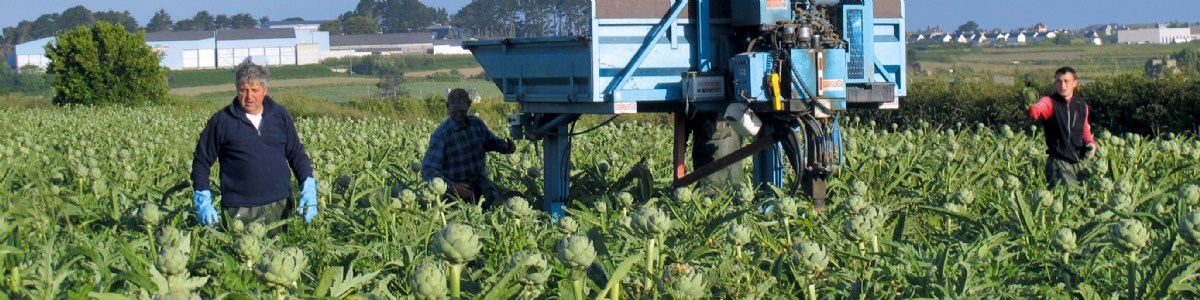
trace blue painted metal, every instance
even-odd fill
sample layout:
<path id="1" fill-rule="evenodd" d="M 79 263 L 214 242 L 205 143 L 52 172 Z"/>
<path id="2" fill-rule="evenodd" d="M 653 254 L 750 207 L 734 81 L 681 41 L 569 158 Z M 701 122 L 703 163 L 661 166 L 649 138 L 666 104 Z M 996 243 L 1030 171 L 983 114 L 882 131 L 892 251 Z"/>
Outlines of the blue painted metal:
<path id="1" fill-rule="evenodd" d="M 762 88 L 766 85 L 766 75 L 770 73 L 771 68 L 772 56 L 768 53 L 743 53 L 735 55 L 730 61 L 730 69 L 733 74 L 734 95 L 738 101 L 747 101 L 764 102 L 770 99 L 766 89 Z"/>
<path id="2" fill-rule="evenodd" d="M 668 29 L 670 25 L 674 24 L 685 6 L 687 0 L 676 0 L 667 16 L 657 25 L 652 29 L 647 37 L 647 41 L 638 49 L 630 60 L 628 65 L 625 66 L 604 91 L 604 95 L 611 95 L 613 91 L 624 88 L 630 79 L 630 73 L 635 72 L 641 65 L 644 60 L 648 57 L 648 53 Z"/>
<path id="3" fill-rule="evenodd" d="M 778 142 L 774 146 L 760 152 L 752 157 L 753 163 L 753 169 L 752 178 L 754 186 L 761 190 L 769 190 L 762 184 L 769 184 L 776 187 L 783 187 L 783 178 L 785 167 L 782 158 L 783 149 Z"/>
<path id="4" fill-rule="evenodd" d="M 564 179 L 569 178 L 569 172 L 571 168 L 570 150 L 571 144 L 568 125 L 557 125 L 554 129 L 555 135 L 545 137 L 543 141 L 544 153 L 544 165 L 543 176 L 544 181 L 543 210 L 554 216 L 561 216 L 565 214 L 562 208 L 564 202 L 569 198 L 569 182 Z"/>
<path id="5" fill-rule="evenodd" d="M 791 1 L 779 0 L 772 0 L 770 1 L 741 1 L 731 7 L 732 16 L 734 21 L 733 25 L 738 26 L 753 26 L 765 24 L 774 24 L 778 22 L 784 22 L 791 21 L 793 17 L 790 5 Z"/>
<path id="6" fill-rule="evenodd" d="M 837 48 L 832 49 L 826 49 L 823 55 L 824 65 L 823 75 L 820 94 L 825 97 L 844 100 L 847 95 L 846 91 L 847 69 L 839 67 L 846 65 L 846 61 L 847 53 L 845 49 Z"/>

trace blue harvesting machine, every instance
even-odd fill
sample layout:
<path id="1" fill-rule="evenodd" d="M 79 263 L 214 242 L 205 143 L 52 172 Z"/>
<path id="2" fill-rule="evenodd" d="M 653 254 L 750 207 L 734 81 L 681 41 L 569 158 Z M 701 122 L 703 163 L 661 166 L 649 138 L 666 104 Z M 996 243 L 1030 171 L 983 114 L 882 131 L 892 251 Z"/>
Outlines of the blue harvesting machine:
<path id="1" fill-rule="evenodd" d="M 556 217 L 563 214 L 562 204 L 568 199 L 571 141 L 570 125 L 584 114 L 670 113 L 675 115 L 674 166 L 674 187 L 687 186 L 712 173 L 753 156 L 753 183 L 760 188 L 771 185 L 794 194 L 801 186 L 820 212 L 827 197 L 826 178 L 837 171 L 840 163 L 840 132 L 836 116 L 848 109 L 893 109 L 906 94 L 904 0 L 685 0 L 663 1 L 622 0 L 592 0 L 590 33 L 583 35 L 468 41 L 462 45 L 471 51 L 508 102 L 517 102 L 520 112 L 508 118 L 514 137 L 544 143 L 544 209 Z M 688 173 L 685 163 L 687 117 L 702 113 L 713 115 L 751 142 Z M 785 159 L 797 176 L 789 186 L 784 186 Z"/>

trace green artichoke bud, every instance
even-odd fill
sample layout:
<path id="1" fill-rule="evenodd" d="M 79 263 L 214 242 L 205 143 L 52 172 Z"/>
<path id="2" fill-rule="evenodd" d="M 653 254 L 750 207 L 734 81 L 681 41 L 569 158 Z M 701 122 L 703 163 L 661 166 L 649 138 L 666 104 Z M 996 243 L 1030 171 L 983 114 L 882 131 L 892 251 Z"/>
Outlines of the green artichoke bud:
<path id="1" fill-rule="evenodd" d="M 1061 228 L 1056 231 L 1053 237 L 1052 243 L 1055 248 L 1063 252 L 1068 253 L 1073 253 L 1077 248 L 1076 242 L 1077 240 L 1076 236 L 1073 231 L 1069 228 Z"/>
<path id="2" fill-rule="evenodd" d="M 1195 245 L 1200 245 L 1200 212 L 1190 212 L 1179 221 L 1178 235 L 1186 241 Z"/>
<path id="3" fill-rule="evenodd" d="M 255 270 L 259 277 L 266 281 L 269 286 L 274 288 L 285 287 L 297 287 L 296 282 L 300 277 L 303 270 L 307 268 L 308 259 L 300 248 L 288 247 L 278 251 L 270 251 L 265 254 Z"/>
<path id="4" fill-rule="evenodd" d="M 633 206 L 633 202 L 634 198 L 633 195 L 627 192 L 623 192 L 619 193 L 617 198 L 622 205 L 627 208 Z"/>
<path id="5" fill-rule="evenodd" d="M 627 230 L 633 230 L 632 219 L 630 216 L 622 216 L 622 217 L 618 219 L 615 225 L 619 228 L 623 228 Z"/>
<path id="6" fill-rule="evenodd" d="M 188 253 L 191 248 L 173 247 L 167 247 L 160 250 L 157 259 L 157 265 L 159 270 L 163 273 L 169 275 L 182 274 L 187 272 L 187 266 L 189 259 Z"/>
<path id="7" fill-rule="evenodd" d="M 427 191 L 432 195 L 439 196 L 445 194 L 448 188 L 447 183 L 443 179 L 439 178 L 435 178 L 430 181 L 427 187 Z"/>
<path id="8" fill-rule="evenodd" d="M 428 262 L 424 262 L 415 269 L 410 278 L 410 285 L 413 291 L 413 296 L 417 299 L 427 300 L 440 299 L 446 299 L 449 289 L 447 285 L 448 281 L 445 272 L 440 265 Z"/>
<path id="9" fill-rule="evenodd" d="M 1112 225 L 1110 229 L 1110 238 L 1113 244 L 1117 245 L 1119 249 L 1125 252 L 1137 252 L 1146 246 L 1149 238 L 1148 232 L 1142 223 L 1136 220 L 1130 219 L 1124 219 L 1119 222 Z"/>
<path id="10" fill-rule="evenodd" d="M 261 239 L 266 237 L 268 231 L 265 225 L 259 222 L 252 222 L 248 227 L 248 232 L 253 236 Z"/>
<path id="11" fill-rule="evenodd" d="M 521 197 L 511 197 L 503 204 L 503 211 L 510 217 L 518 220 L 528 218 L 534 214 L 534 212 L 528 201 Z"/>
<path id="12" fill-rule="evenodd" d="M 1133 208 L 1133 199 L 1127 194 L 1118 193 L 1111 196 L 1108 203 L 1112 210 L 1116 211 L 1125 212 L 1131 212 Z"/>
<path id="13" fill-rule="evenodd" d="M 975 199 L 975 196 L 971 190 L 966 188 L 961 188 L 955 195 L 955 201 L 962 204 L 967 205 L 971 205 Z"/>
<path id="14" fill-rule="evenodd" d="M 998 177 L 993 179 L 993 188 L 996 190 L 1000 191 L 1005 190 L 1005 185 L 1004 187 L 1005 182 L 1004 179 Z"/>
<path id="15" fill-rule="evenodd" d="M 139 210 L 138 215 L 143 225 L 147 227 L 153 227 L 159 224 L 162 218 L 161 212 L 158 206 L 150 202 L 146 202 Z"/>
<path id="16" fill-rule="evenodd" d="M 533 250 L 522 250 L 515 253 L 508 263 L 507 268 L 520 274 L 516 279 L 520 283 L 527 286 L 542 286 L 548 279 L 551 272 L 547 262 L 541 253 Z"/>
<path id="17" fill-rule="evenodd" d="M 876 226 L 873 222 L 874 220 L 862 214 L 858 214 L 846 219 L 843 224 L 843 228 L 842 232 L 844 236 L 854 242 L 862 242 L 870 240 L 874 233 Z"/>
<path id="18" fill-rule="evenodd" d="M 653 236 L 667 232 L 670 229 L 672 220 L 660 209 L 648 206 L 642 208 L 632 215 L 632 225 L 634 229 L 648 236 Z"/>
<path id="19" fill-rule="evenodd" d="M 703 275 L 696 271 L 690 266 L 685 264 L 675 263 L 664 269 L 663 281 L 674 294 L 686 299 L 699 299 L 705 297 L 707 292 L 704 281 Z"/>
<path id="20" fill-rule="evenodd" d="M 417 194 L 411 190 L 406 188 L 400 192 L 399 197 L 400 201 L 406 204 L 411 204 L 416 203 L 417 198 Z"/>
<path id="21" fill-rule="evenodd" d="M 778 203 L 776 208 L 778 213 L 786 217 L 793 218 L 798 217 L 798 212 L 799 206 L 794 198 L 790 197 L 785 197 L 778 199 Z"/>
<path id="22" fill-rule="evenodd" d="M 240 220 L 238 219 L 234 219 L 230 221 L 231 227 L 231 232 L 240 234 L 245 232 L 246 228 L 245 224 Z"/>
<path id="23" fill-rule="evenodd" d="M 185 238 L 184 234 L 176 228 L 168 226 L 163 226 L 160 230 L 158 237 L 158 244 L 160 248 L 169 248 L 180 247 Z M 188 247 L 190 250 L 190 236 L 188 236 Z"/>
<path id="24" fill-rule="evenodd" d="M 856 181 L 852 183 L 851 188 L 851 195 L 864 196 L 868 195 L 870 191 L 868 187 L 864 182 L 856 180 Z"/>
<path id="25" fill-rule="evenodd" d="M 675 190 L 675 196 L 676 200 L 682 203 L 688 203 L 693 201 L 695 197 L 695 192 L 690 188 L 686 187 L 682 187 Z"/>
<path id="26" fill-rule="evenodd" d="M 856 213 L 864 208 L 868 207 L 870 204 L 863 196 L 857 195 L 850 195 L 846 200 L 847 207 L 849 208 L 851 213 Z"/>
<path id="27" fill-rule="evenodd" d="M 962 214 L 964 210 L 962 206 L 957 203 L 951 202 L 945 202 L 947 203 L 943 203 L 942 208 L 946 210 L 947 211 L 955 213 Z"/>
<path id="28" fill-rule="evenodd" d="M 1054 214 L 1058 215 L 1060 215 L 1063 213 L 1065 209 L 1063 201 L 1056 201 L 1052 204 L 1051 209 L 1051 210 Z"/>
<path id="29" fill-rule="evenodd" d="M 431 241 L 431 245 L 432 251 L 444 260 L 452 264 L 464 264 L 469 261 L 474 260 L 479 253 L 481 248 L 481 244 L 478 237 L 471 226 L 455 223 L 450 223 L 444 228 L 436 233 Z"/>
<path id="30" fill-rule="evenodd" d="M 1171 213 L 1168 209 L 1163 203 L 1159 202 L 1154 205 L 1151 211 L 1153 214 L 1158 215 L 1166 215 Z"/>
<path id="31" fill-rule="evenodd" d="M 737 195 L 737 199 L 741 204 L 745 204 L 752 203 L 755 198 L 755 190 L 744 184 L 739 183 L 736 187 Z"/>
<path id="32" fill-rule="evenodd" d="M 1012 175 L 1008 175 L 1006 178 L 1005 187 L 1011 190 L 1018 190 L 1022 187 L 1022 183 L 1018 177 Z"/>
<path id="33" fill-rule="evenodd" d="M 608 209 L 608 203 L 605 201 L 596 201 L 594 204 L 595 212 L 596 210 L 597 214 L 603 216 L 607 215 Z"/>
<path id="34" fill-rule="evenodd" d="M 875 225 L 877 228 L 883 224 L 887 217 L 885 212 L 882 208 L 875 206 L 869 206 L 864 208 L 857 213 L 864 216 L 872 221 L 871 223 Z"/>
<path id="35" fill-rule="evenodd" d="M 571 235 L 566 237 L 559 243 L 557 251 L 559 260 L 564 264 L 574 269 L 582 269 L 586 268 L 592 264 L 596 257 L 596 253 L 591 241 L 586 236 L 576 235 Z"/>
<path id="36" fill-rule="evenodd" d="M 1126 195 L 1131 195 L 1134 190 L 1134 184 L 1129 181 L 1125 180 L 1121 180 L 1116 183 L 1115 188 L 1116 193 Z"/>
<path id="37" fill-rule="evenodd" d="M 825 248 L 816 242 L 805 240 L 793 246 L 794 251 L 793 262 L 797 265 L 808 271 L 809 274 L 815 274 L 823 272 L 826 268 L 829 262 L 829 258 Z"/>
<path id="38" fill-rule="evenodd" d="M 558 219 L 557 229 L 561 232 L 568 235 L 573 234 L 578 231 L 579 224 L 573 217 L 569 216 L 565 216 Z"/>
<path id="39" fill-rule="evenodd" d="M 1179 190 L 1178 195 L 1179 199 L 1184 203 L 1190 205 L 1200 205 L 1200 187 L 1194 184 L 1188 184 L 1183 187 Z"/>
<path id="40" fill-rule="evenodd" d="M 742 224 L 733 224 L 727 228 L 726 233 L 726 238 L 731 242 L 738 246 L 744 245 L 750 242 L 752 237 L 750 231 L 748 227 Z"/>
<path id="41" fill-rule="evenodd" d="M 1115 185 L 1111 180 L 1106 177 L 1100 177 L 1098 180 L 1094 181 L 1097 189 L 1104 193 L 1112 192 L 1115 187 Z"/>
<path id="42" fill-rule="evenodd" d="M 239 239 L 236 245 L 237 255 L 248 267 L 253 265 L 253 263 L 263 254 L 263 244 L 259 238 L 251 235 L 242 235 Z"/>
<path id="43" fill-rule="evenodd" d="M 1044 190 L 1039 190 L 1034 192 L 1033 196 L 1035 203 L 1044 208 L 1048 209 L 1053 206 L 1054 201 L 1055 203 L 1054 195 L 1050 191 Z"/>

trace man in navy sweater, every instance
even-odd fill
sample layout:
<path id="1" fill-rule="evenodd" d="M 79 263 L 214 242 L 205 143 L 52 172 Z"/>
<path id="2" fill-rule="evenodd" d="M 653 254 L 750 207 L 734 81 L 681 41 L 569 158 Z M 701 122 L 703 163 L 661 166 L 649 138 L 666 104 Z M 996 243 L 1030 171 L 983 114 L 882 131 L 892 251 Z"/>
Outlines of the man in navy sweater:
<path id="1" fill-rule="evenodd" d="M 214 114 L 200 134 L 194 153 L 191 176 L 194 190 L 194 203 L 198 221 L 206 227 L 222 220 L 213 205 L 209 176 L 213 163 L 220 161 L 221 212 L 227 220 L 231 218 L 247 224 L 254 222 L 271 223 L 286 218 L 293 209 L 290 174 L 302 183 L 298 211 L 306 222 L 311 221 L 318 211 L 316 181 L 313 177 L 311 163 L 298 136 L 293 119 L 285 108 L 267 96 L 269 74 L 266 69 L 246 59 L 235 71 L 237 96 L 232 103 Z"/>

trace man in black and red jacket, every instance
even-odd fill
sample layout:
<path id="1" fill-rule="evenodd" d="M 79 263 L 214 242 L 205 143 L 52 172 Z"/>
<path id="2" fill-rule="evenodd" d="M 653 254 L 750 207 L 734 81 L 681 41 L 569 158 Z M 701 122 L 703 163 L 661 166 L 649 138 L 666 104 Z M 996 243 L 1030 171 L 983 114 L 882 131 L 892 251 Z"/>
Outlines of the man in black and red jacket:
<path id="1" fill-rule="evenodd" d="M 1056 94 L 1042 97 L 1029 108 L 1030 117 L 1041 124 L 1044 130 L 1048 157 L 1045 168 L 1045 176 L 1048 186 L 1054 187 L 1062 183 L 1075 185 L 1086 178 L 1087 172 L 1079 162 L 1092 159 L 1098 149 L 1092 134 L 1089 119 L 1090 108 L 1074 93 L 1078 83 L 1075 70 L 1070 67 L 1062 67 L 1055 72 Z"/>

